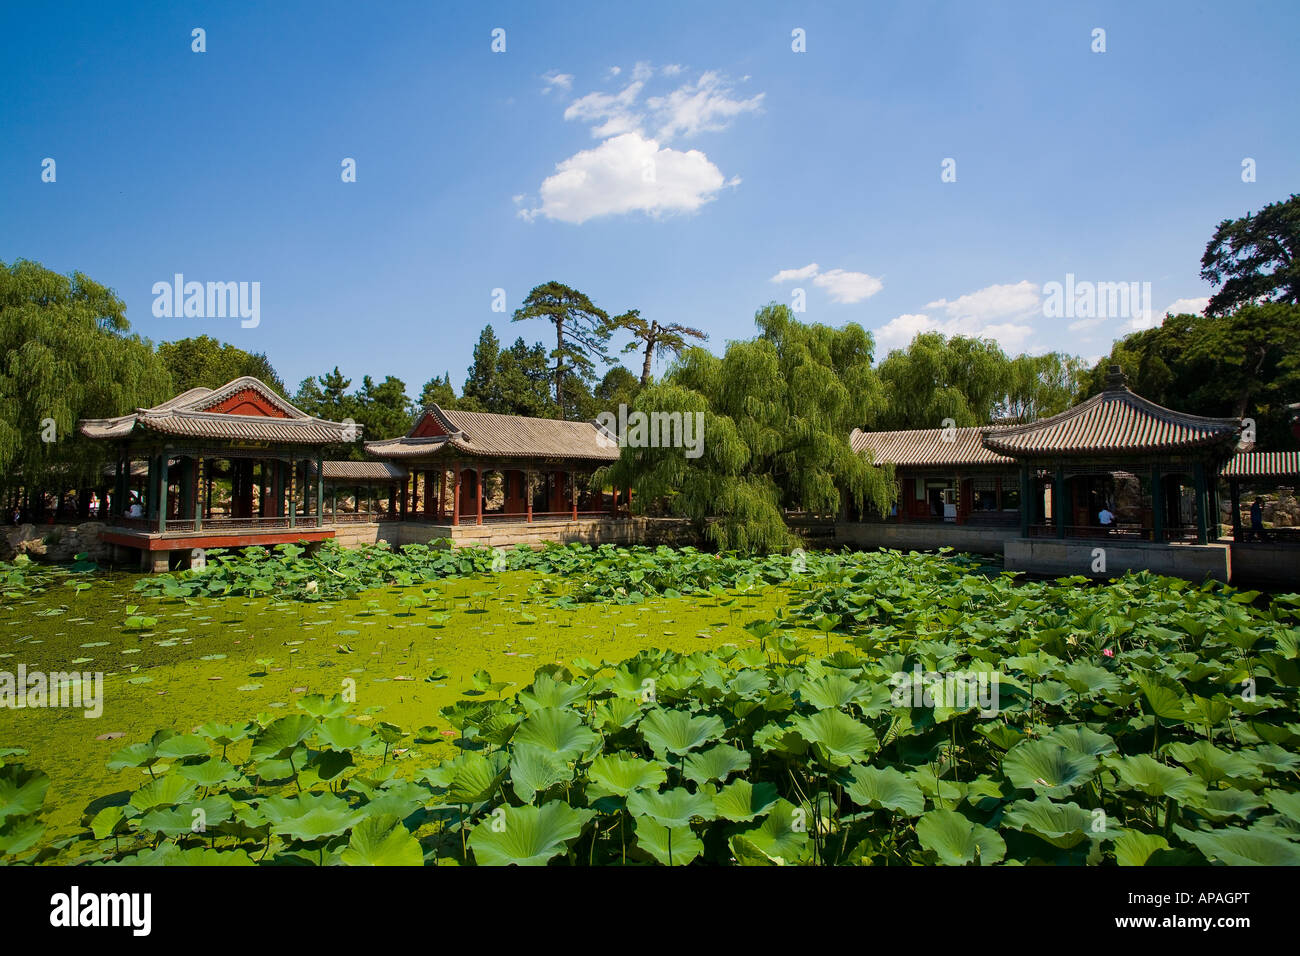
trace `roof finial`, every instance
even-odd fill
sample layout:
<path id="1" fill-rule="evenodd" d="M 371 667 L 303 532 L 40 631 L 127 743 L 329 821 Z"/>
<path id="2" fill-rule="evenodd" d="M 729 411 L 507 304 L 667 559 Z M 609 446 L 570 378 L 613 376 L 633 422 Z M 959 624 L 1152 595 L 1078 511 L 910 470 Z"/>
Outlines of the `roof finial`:
<path id="1" fill-rule="evenodd" d="M 1127 378 L 1119 364 L 1111 364 L 1106 377 L 1106 390 L 1110 391 L 1123 389 L 1127 389 Z"/>

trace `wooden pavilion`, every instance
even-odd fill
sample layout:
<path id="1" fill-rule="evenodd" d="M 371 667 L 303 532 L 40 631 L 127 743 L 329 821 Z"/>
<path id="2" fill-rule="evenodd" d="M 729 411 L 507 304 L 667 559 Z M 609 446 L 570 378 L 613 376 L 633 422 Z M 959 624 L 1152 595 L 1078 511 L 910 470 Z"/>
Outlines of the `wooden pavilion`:
<path id="1" fill-rule="evenodd" d="M 536 518 L 577 518 L 583 515 L 618 515 L 619 498 L 616 490 L 608 501 L 600 490 L 584 487 L 583 478 L 618 459 L 619 449 L 593 422 L 566 421 L 441 408 L 435 404 L 424 409 L 406 437 L 365 443 L 367 453 L 408 470 L 397 499 L 399 518 L 456 525 L 497 520 L 532 521 Z"/>
<path id="2" fill-rule="evenodd" d="M 117 454 L 104 542 L 142 551 L 145 564 L 159 565 L 171 551 L 323 539 L 334 536 L 324 518 L 320 462 L 330 453 L 336 454 L 358 439 L 362 426 L 319 419 L 300 411 L 255 377 L 242 377 L 215 389 L 195 388 L 159 405 L 114 418 L 81 420 L 78 431 L 87 438 L 111 443 Z M 135 462 L 148 463 L 142 496 L 133 501 L 128 485 Z M 314 482 L 309 478 L 311 462 L 316 462 Z M 213 493 L 220 481 L 222 494 Z"/>

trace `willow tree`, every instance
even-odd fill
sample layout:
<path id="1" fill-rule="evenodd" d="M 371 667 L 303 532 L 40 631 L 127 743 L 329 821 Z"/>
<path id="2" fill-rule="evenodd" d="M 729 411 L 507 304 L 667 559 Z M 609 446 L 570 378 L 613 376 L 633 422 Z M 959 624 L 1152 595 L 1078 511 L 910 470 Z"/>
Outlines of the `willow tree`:
<path id="1" fill-rule="evenodd" d="M 994 341 L 960 336 L 947 337 L 937 332 L 919 333 L 905 350 L 894 350 L 880 363 L 879 372 L 889 399 L 879 425 L 886 429 L 942 428 L 946 419 L 952 419 L 958 428 L 990 423 L 999 402 L 1007 393 L 1011 378 L 1008 358 Z"/>
<path id="2" fill-rule="evenodd" d="M 787 306 L 773 303 L 756 313 L 759 335 L 753 340 L 729 343 L 721 359 L 701 348 L 686 349 L 662 382 L 638 392 L 631 411 L 668 416 L 702 414 L 704 423 L 697 458 L 681 447 L 638 447 L 630 426 L 619 459 L 596 479 L 635 489 L 634 506 L 643 511 L 650 502 L 664 502 L 671 513 L 690 519 L 709 542 L 721 550 L 758 551 L 784 550 L 798 543 L 784 521 L 783 511 L 839 512 L 845 495 L 862 510 L 886 511 L 894 497 L 892 468 L 873 466 L 866 457 L 854 453 L 848 440 L 851 430 L 879 416 L 885 399 L 872 363 L 872 338 L 856 323 L 840 329 L 795 322 Z"/>
<path id="3" fill-rule="evenodd" d="M 20 260 L 8 265 L 0 262 L 0 472 L 10 484 L 59 491 L 103 482 L 104 449 L 77 437 L 75 427 L 79 418 L 114 416 L 170 398 L 173 388 L 168 372 L 148 341 L 130 334 L 123 301 L 110 290 L 78 272 L 68 277 L 48 270 L 36 262 Z"/>

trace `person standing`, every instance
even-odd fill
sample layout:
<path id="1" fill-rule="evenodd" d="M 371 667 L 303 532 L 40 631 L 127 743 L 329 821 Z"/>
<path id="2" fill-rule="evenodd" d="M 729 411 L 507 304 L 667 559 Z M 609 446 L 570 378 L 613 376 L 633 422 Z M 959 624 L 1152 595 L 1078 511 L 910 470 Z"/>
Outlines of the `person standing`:
<path id="1" fill-rule="evenodd" d="M 1251 537 L 1258 541 L 1264 541 L 1263 514 L 1263 505 L 1262 498 L 1257 496 L 1251 506 L 1250 510 L 1251 532 Z"/>

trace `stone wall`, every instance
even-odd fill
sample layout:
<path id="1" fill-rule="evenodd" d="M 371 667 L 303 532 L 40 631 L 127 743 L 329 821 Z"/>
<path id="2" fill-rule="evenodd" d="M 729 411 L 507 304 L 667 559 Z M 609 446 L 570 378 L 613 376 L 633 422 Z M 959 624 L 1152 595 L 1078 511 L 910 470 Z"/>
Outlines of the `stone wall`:
<path id="1" fill-rule="evenodd" d="M 930 551 L 949 546 L 958 551 L 985 554 L 1002 554 L 1004 542 L 1019 537 L 1019 526 L 996 526 L 958 525 L 954 523 L 894 522 L 836 522 L 835 537 L 828 545 L 871 549 L 882 548 L 906 551 Z"/>
<path id="2" fill-rule="evenodd" d="M 87 553 L 91 560 L 101 561 L 108 557 L 108 547 L 101 542 L 100 535 L 105 527 L 103 522 L 90 521 L 79 524 L 58 524 L 44 525 L 22 524 L 9 528 L 0 542 L 0 559 L 9 560 L 22 553 L 32 558 L 55 563 L 72 561 L 77 554 Z"/>
<path id="3" fill-rule="evenodd" d="M 1137 542 L 1060 540 L 1049 538 L 1014 539 L 1005 542 L 1004 565 L 1007 570 L 1054 576 L 1083 575 L 1102 579 L 1121 575 L 1126 571 L 1148 570 L 1155 574 L 1172 576 L 1202 582 L 1207 576 L 1226 582 L 1230 580 L 1233 567 L 1233 549 L 1227 544 L 1190 545 Z M 1104 570 L 1092 571 L 1099 551 L 1103 552 Z"/>

